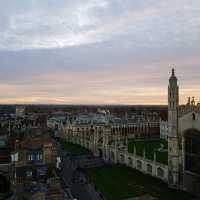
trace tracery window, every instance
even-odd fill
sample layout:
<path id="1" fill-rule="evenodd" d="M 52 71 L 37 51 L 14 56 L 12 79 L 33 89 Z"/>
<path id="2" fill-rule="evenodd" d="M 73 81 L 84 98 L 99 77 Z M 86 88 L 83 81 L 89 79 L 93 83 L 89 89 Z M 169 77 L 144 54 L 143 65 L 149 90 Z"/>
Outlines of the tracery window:
<path id="1" fill-rule="evenodd" d="M 185 136 L 185 170 L 195 173 L 200 174 L 200 132 L 194 129 L 188 130 Z"/>

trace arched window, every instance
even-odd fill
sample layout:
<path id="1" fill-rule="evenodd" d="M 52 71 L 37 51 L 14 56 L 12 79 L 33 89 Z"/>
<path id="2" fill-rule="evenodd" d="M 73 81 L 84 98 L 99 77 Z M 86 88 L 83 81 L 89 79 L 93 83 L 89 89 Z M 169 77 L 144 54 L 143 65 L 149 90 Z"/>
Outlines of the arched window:
<path id="1" fill-rule="evenodd" d="M 129 156 L 128 161 L 128 165 L 132 166 L 132 160 Z"/>
<path id="2" fill-rule="evenodd" d="M 164 177 L 164 170 L 163 169 L 159 167 L 157 170 L 157 176 L 160 177 Z"/>
<path id="3" fill-rule="evenodd" d="M 187 132 L 185 134 L 185 170 L 198 174 L 200 174 L 200 139 L 200 131 L 199 131 L 195 129 L 189 129 L 191 130 L 187 130 Z"/>
<path id="4" fill-rule="evenodd" d="M 148 173 L 152 173 L 152 165 L 148 164 L 147 165 L 147 171 Z"/>

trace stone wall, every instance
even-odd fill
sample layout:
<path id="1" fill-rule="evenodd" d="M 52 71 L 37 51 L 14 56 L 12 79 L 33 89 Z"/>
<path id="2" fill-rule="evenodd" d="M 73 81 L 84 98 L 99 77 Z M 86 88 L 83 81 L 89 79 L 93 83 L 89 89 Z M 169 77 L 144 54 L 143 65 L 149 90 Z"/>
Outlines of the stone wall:
<path id="1" fill-rule="evenodd" d="M 110 152 L 108 160 L 109 160 L 115 163 L 119 163 L 135 169 L 140 171 L 145 174 L 147 174 L 160 179 L 165 182 L 168 182 L 168 166 L 157 162 L 155 157 L 153 161 L 144 157 L 133 154 L 128 153 L 126 150 L 121 150 L 114 148 L 110 148 Z"/>

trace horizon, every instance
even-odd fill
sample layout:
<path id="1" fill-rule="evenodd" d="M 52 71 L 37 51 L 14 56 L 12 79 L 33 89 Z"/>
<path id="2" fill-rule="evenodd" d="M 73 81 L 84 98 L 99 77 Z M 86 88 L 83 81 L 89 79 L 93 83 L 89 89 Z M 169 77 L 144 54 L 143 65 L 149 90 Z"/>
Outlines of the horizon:
<path id="1" fill-rule="evenodd" d="M 169 106 L 166 104 L 159 104 L 161 105 L 157 104 L 0 104 L 0 106 L 101 106 L 99 107 L 103 106 L 101 107 L 106 106 Z"/>
<path id="2" fill-rule="evenodd" d="M 61 0 L 57 2 L 50 0 L 19 1 L 13 0 L 12 4 L 7 1 L 0 1 L 0 104 L 46 105 L 128 105 L 167 106 L 167 88 L 172 66 L 175 68 L 180 90 L 180 105 L 187 103 L 187 96 L 196 96 L 196 100 L 200 101 L 200 78 L 200 60 L 199 56 L 200 48 L 200 0 L 171 0 L 167 1 L 145 0 L 127 0 L 125 5 L 123 0 L 116 1 L 110 0 L 83 0 L 71 1 Z"/>

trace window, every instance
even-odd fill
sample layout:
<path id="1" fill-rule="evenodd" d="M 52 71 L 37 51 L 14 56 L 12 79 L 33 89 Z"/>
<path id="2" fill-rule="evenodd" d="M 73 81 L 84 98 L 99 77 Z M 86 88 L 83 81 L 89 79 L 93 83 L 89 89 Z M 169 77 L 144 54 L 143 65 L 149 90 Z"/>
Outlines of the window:
<path id="1" fill-rule="evenodd" d="M 27 177 L 32 177 L 32 171 L 27 171 L 26 174 Z"/>
<path id="2" fill-rule="evenodd" d="M 199 131 L 195 130 L 188 130 L 185 139 L 185 169 L 188 171 L 198 174 L 200 174 L 200 136 Z"/>
<path id="3" fill-rule="evenodd" d="M 138 169 L 142 169 L 142 162 L 139 160 L 137 160 L 137 167 Z"/>
<path id="4" fill-rule="evenodd" d="M 160 177 L 164 177 L 164 170 L 162 168 L 158 168 L 157 171 L 157 176 Z"/>
<path id="5" fill-rule="evenodd" d="M 152 173 L 152 165 L 148 164 L 147 165 L 147 171 L 148 173 Z"/>
<path id="6" fill-rule="evenodd" d="M 30 154 L 28 156 L 28 161 L 32 161 L 33 160 L 33 156 L 34 155 Z"/>
<path id="7" fill-rule="evenodd" d="M 36 160 L 39 160 L 37 161 L 42 160 L 42 154 L 40 153 L 39 152 L 36 156 Z"/>

